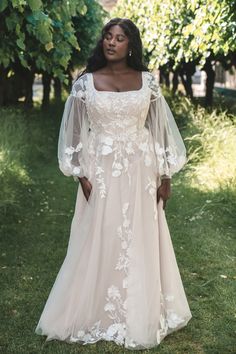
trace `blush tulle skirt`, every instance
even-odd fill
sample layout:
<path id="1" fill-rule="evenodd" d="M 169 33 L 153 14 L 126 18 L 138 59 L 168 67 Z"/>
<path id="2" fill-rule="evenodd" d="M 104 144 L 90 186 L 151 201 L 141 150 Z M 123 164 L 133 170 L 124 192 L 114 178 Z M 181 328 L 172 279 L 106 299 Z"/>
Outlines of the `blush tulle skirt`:
<path id="1" fill-rule="evenodd" d="M 36 329 L 36 333 L 47 336 L 47 340 L 58 340 L 85 344 L 94 343 L 100 340 L 112 341 L 129 349 L 142 349 L 157 346 L 166 335 L 185 326 L 192 317 L 183 286 L 175 256 L 163 207 L 163 202 L 156 203 L 156 191 L 159 184 L 154 171 L 141 161 L 136 161 L 129 172 L 129 180 L 125 175 L 115 179 L 110 173 L 109 160 L 106 156 L 106 165 L 102 171 L 107 171 L 106 180 L 107 189 L 105 191 L 102 179 L 96 172 L 90 177 L 93 187 L 88 203 L 79 186 L 78 191 L 74 216 L 72 222 L 67 254 L 58 274 L 43 311 Z"/>

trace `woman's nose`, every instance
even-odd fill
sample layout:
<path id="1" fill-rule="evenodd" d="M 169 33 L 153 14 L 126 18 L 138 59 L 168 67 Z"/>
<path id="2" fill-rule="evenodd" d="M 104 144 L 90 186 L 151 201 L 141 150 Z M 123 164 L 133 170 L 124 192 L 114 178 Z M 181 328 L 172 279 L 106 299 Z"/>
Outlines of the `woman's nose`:
<path id="1" fill-rule="evenodd" d="M 111 38 L 109 42 L 110 45 L 115 45 L 115 38 Z"/>

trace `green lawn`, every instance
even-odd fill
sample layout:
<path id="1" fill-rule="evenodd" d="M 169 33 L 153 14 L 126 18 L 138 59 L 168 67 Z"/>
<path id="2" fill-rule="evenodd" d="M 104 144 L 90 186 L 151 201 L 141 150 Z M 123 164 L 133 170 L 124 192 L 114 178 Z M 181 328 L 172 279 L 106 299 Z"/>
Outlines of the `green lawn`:
<path id="1" fill-rule="evenodd" d="M 53 341 L 45 343 L 45 339 L 35 334 L 34 330 L 54 280 L 65 255 L 78 185 L 70 178 L 64 177 L 58 169 L 56 151 L 58 128 L 61 115 L 61 107 L 57 111 L 53 108 L 50 112 L 43 114 L 36 110 L 27 118 L 17 115 L 17 119 L 27 119 L 27 129 L 25 134 L 28 138 L 27 142 L 28 156 L 24 168 L 27 174 L 27 179 L 10 179 L 11 187 L 10 196 L 15 195 L 11 202 L 4 201 L 0 204 L 1 218 L 1 291 L 0 352 L 4 354 L 12 353 L 19 354 L 43 353 L 54 354 L 90 353 L 99 354 L 138 353 L 139 351 L 126 350 L 111 343 L 99 342 L 93 345 L 84 346 Z M 139 352 L 144 353 L 177 354 L 216 354 L 235 353 L 236 292 L 235 283 L 236 279 L 235 264 L 236 257 L 235 242 L 235 204 L 225 190 L 202 191 L 192 184 L 190 171 L 186 169 L 173 178 L 172 197 L 168 204 L 166 212 L 179 267 L 193 317 L 187 327 L 166 337 L 158 348 Z M 53 113 L 58 119 L 53 118 Z"/>

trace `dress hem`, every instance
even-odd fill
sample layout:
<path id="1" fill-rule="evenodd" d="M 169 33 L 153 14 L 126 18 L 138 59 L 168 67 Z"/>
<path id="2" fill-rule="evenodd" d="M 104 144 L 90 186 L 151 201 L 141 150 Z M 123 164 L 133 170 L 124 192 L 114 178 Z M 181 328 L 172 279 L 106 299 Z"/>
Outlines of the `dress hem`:
<path id="1" fill-rule="evenodd" d="M 122 340 L 117 340 L 114 338 L 109 338 L 108 335 L 101 335 L 99 338 L 91 340 L 85 341 L 75 337 L 69 336 L 64 339 L 63 339 L 56 335 L 50 337 L 44 332 L 39 328 L 38 327 L 35 331 L 36 334 L 44 336 L 48 336 L 47 337 L 45 341 L 47 342 L 55 340 L 67 342 L 69 344 L 79 344 L 85 346 L 85 345 L 94 344 L 100 341 L 114 342 L 114 343 L 120 347 L 123 347 L 124 349 L 133 350 L 144 350 L 153 348 L 159 346 L 160 344 L 164 339 L 166 337 L 172 333 L 173 333 L 187 326 L 188 322 L 191 320 L 192 316 L 191 316 L 187 318 L 184 321 L 176 327 L 174 328 L 168 328 L 167 333 L 164 334 L 160 339 L 160 341 L 154 344 L 146 345 L 130 345 L 125 342 L 129 341 L 130 342 L 131 341 L 126 339 L 128 338 L 123 338 L 123 342 Z"/>

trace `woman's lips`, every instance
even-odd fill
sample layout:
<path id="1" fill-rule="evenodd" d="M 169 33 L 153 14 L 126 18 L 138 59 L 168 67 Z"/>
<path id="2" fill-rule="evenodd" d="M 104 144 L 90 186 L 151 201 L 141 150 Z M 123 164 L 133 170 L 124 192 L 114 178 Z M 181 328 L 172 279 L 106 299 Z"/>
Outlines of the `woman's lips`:
<path id="1" fill-rule="evenodd" d="M 107 53 L 110 54 L 115 54 L 115 51 L 110 49 L 107 49 Z"/>

